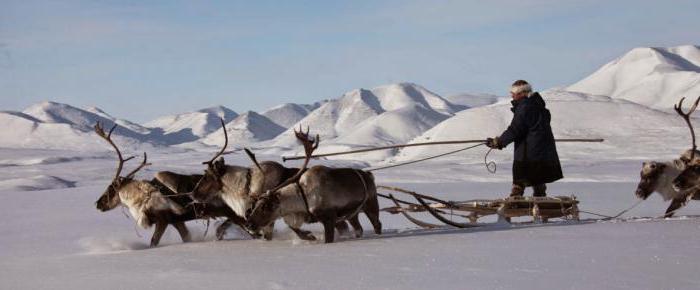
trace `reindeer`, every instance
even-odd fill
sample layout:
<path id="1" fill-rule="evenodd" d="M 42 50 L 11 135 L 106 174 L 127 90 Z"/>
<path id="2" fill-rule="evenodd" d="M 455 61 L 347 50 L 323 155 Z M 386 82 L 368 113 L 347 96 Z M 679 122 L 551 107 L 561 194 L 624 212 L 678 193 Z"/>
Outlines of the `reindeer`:
<path id="1" fill-rule="evenodd" d="M 222 156 L 228 145 L 228 134 L 223 120 L 221 120 L 225 141 L 221 150 L 211 159 L 202 163 L 207 166 L 201 179 L 197 182 L 192 191 L 192 197 L 198 202 L 210 202 L 214 199 L 220 199 L 238 215 L 244 217 L 246 212 L 250 210 L 254 199 L 265 191 L 274 187 L 284 180 L 294 175 L 299 170 L 295 168 L 287 168 L 276 162 L 268 161 L 259 163 L 255 162 L 257 166 L 253 168 L 238 166 L 226 165 Z M 273 224 L 262 229 L 264 239 L 271 239 L 273 230 Z M 251 152 L 245 149 L 251 159 L 255 159 Z M 231 224 L 226 222 L 220 226 L 226 228 Z"/>
<path id="2" fill-rule="evenodd" d="M 204 175 L 198 174 L 185 175 L 167 171 L 161 171 L 156 173 L 151 183 L 160 187 L 162 192 L 168 192 L 166 196 L 175 201 L 180 205 L 193 207 L 194 213 L 200 215 L 206 214 L 207 218 L 225 217 L 227 218 L 216 230 L 216 236 L 218 240 L 222 240 L 227 230 L 231 225 L 236 224 L 243 229 L 245 220 L 228 207 L 220 197 L 214 197 L 205 202 L 198 202 L 193 199 L 191 194 L 195 186 Z"/>
<path id="3" fill-rule="evenodd" d="M 672 161 L 664 162 L 644 162 L 640 174 L 640 181 L 635 193 L 639 198 L 646 199 L 654 192 L 658 192 L 665 201 L 671 200 L 671 204 L 667 209 L 664 216 L 668 218 L 673 216 L 674 213 L 692 199 L 700 200 L 700 189 L 695 186 L 698 182 L 698 176 L 693 173 L 697 171 L 700 175 L 700 156 L 696 146 L 694 130 L 690 120 L 690 116 L 696 109 L 700 100 L 700 96 L 687 113 L 683 112 L 682 105 L 685 98 L 682 98 L 674 108 L 677 113 L 685 120 L 690 130 L 692 141 L 692 148 L 683 152 L 679 158 Z"/>
<path id="4" fill-rule="evenodd" d="M 371 173 L 351 168 L 332 168 L 324 166 L 315 166 L 307 170 L 306 169 L 314 150 L 318 147 L 319 139 L 318 134 L 314 140 L 308 138 L 308 133 L 294 130 L 296 137 L 303 144 L 306 157 L 302 167 L 296 174 L 264 194 L 257 200 L 254 208 L 246 218 L 248 222 L 247 227 L 254 231 L 258 228 L 268 226 L 274 223 L 277 218 L 282 217 L 287 225 L 303 240 L 317 240 L 310 232 L 299 228 L 305 223 L 321 222 L 324 228 L 325 244 L 334 242 L 335 228 L 341 230 L 347 219 L 353 227 L 356 237 L 361 237 L 363 231 L 358 218 L 359 211 L 364 211 L 373 225 L 376 234 L 381 234 L 381 223 L 379 219 L 379 208 L 374 178 Z"/>
<path id="5" fill-rule="evenodd" d="M 148 166 L 146 153 L 144 153 L 142 163 L 135 169 L 122 178 L 121 174 L 123 165 L 135 157 L 124 158 L 119 149 L 110 137 L 117 126 L 115 125 L 106 133 L 99 122 L 95 126 L 95 132 L 112 146 L 117 153 L 118 164 L 115 176 L 105 191 L 96 202 L 96 208 L 103 212 L 111 210 L 120 205 L 127 207 L 131 215 L 142 228 L 148 228 L 155 224 L 156 226 L 150 243 L 151 247 L 157 246 L 168 224 L 175 226 L 184 243 L 189 242 L 191 238 L 185 222 L 190 220 L 222 216 L 229 216 L 233 213 L 226 207 L 207 204 L 196 204 L 188 206 L 191 201 L 176 200 L 175 197 L 184 196 L 176 193 L 187 184 L 171 173 L 164 172 L 151 181 L 141 180 L 134 180 L 135 174 L 144 167 Z M 169 190 L 173 187 L 177 190 Z"/>

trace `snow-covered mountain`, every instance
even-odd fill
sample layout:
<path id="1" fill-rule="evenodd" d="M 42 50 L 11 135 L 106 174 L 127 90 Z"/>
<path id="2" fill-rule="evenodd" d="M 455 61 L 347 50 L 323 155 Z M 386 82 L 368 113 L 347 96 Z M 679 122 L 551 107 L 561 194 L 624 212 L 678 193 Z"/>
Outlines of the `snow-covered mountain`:
<path id="1" fill-rule="evenodd" d="M 221 117 L 227 123 L 238 117 L 237 113 L 223 106 L 202 109 L 197 111 L 167 116 L 162 117 L 144 124 L 147 127 L 152 129 L 152 139 L 157 139 L 170 144 L 177 144 L 195 141 L 208 135 L 221 128 Z"/>
<path id="2" fill-rule="evenodd" d="M 266 117 L 280 126 L 285 128 L 289 128 L 301 120 L 305 117 L 312 111 L 316 109 L 321 106 L 321 103 L 318 103 L 310 105 L 294 104 L 292 103 L 282 104 L 283 105 L 276 106 L 263 112 L 262 115 Z"/>
<path id="3" fill-rule="evenodd" d="M 667 48 L 636 48 L 607 64 L 588 77 L 568 87 L 567 90 L 599 95 L 605 95 L 613 98 L 624 99 L 659 109 L 670 109 L 682 97 L 695 98 L 700 95 L 700 47 L 692 45 Z"/>
<path id="4" fill-rule="evenodd" d="M 549 90 L 541 92 L 552 115 L 552 127 L 556 138 L 605 138 L 605 143 L 585 144 L 562 143 L 556 146 L 566 148 L 559 153 L 565 158 L 574 158 L 579 155 L 588 156 L 596 152 L 606 154 L 605 158 L 612 158 L 616 156 L 642 156 L 649 151 L 657 151 L 659 155 L 667 155 L 679 154 L 676 148 L 690 147 L 690 137 L 684 122 L 680 117 L 672 113 L 657 110 L 628 101 L 561 90 Z M 500 103 L 492 105 L 466 110 L 430 129 L 412 142 L 420 142 L 481 139 L 496 136 L 506 129 L 512 118 L 509 103 Z M 409 160 L 461 148 L 468 145 L 453 145 L 434 147 L 410 147 L 403 150 L 397 155 L 396 160 Z M 456 155 L 456 158 L 464 159 L 466 155 Z M 505 154 L 504 158 L 512 155 Z"/>
<path id="5" fill-rule="evenodd" d="M 112 116 L 99 108 L 95 107 L 90 107 L 85 110 L 90 112 L 102 117 L 110 120 L 123 127 L 140 134 L 149 134 L 151 130 L 143 126 L 124 119 L 119 119 Z"/>
<path id="6" fill-rule="evenodd" d="M 23 114 L 31 117 L 44 123 L 65 124 L 70 126 L 74 129 L 84 132 L 92 132 L 94 125 L 98 122 L 102 123 L 104 127 L 109 128 L 116 122 L 120 125 L 115 131 L 115 135 L 120 135 L 142 141 L 148 138 L 140 132 L 147 132 L 147 130 L 141 126 L 132 123 L 128 121 L 119 120 L 98 109 L 92 108 L 93 112 L 75 107 L 65 104 L 47 101 L 35 104 L 22 111 Z"/>
<path id="7" fill-rule="evenodd" d="M 252 111 L 248 111 L 226 124 L 226 127 L 229 139 L 229 143 L 233 146 L 238 145 L 246 145 L 252 143 L 268 140 L 273 138 L 284 132 L 286 128 L 280 126 L 266 117 L 257 113 Z M 222 145 L 225 141 L 222 129 L 221 128 L 202 139 L 202 142 L 209 145 Z"/>
<path id="8" fill-rule="evenodd" d="M 411 83 L 401 83 L 377 87 L 371 90 L 363 89 L 357 89 L 349 92 L 337 99 L 331 100 L 322 105 L 292 127 L 312 127 L 312 133 L 320 135 L 323 145 L 318 151 L 338 149 L 338 146 L 347 147 L 395 144 L 409 141 L 440 122 L 452 116 L 465 107 L 455 105 L 422 87 Z M 297 144 L 291 128 L 274 140 L 274 145 L 279 147 L 296 148 Z"/>
<path id="9" fill-rule="evenodd" d="M 462 93 L 464 94 L 451 95 L 444 98 L 452 103 L 457 105 L 461 105 L 466 107 L 471 108 L 494 104 L 495 103 L 508 98 L 508 97 L 499 96 L 490 94 L 476 94 Z"/>
<path id="10" fill-rule="evenodd" d="M 85 150 L 94 151 L 107 149 L 109 145 L 92 133 L 92 127 L 88 130 L 84 127 L 81 128 L 70 123 L 63 119 L 63 122 L 59 122 L 43 121 L 33 116 L 21 112 L 5 111 L 0 111 L 0 123 L 4 126 L 0 131 L 0 147 L 13 148 L 31 148 Z M 133 138 L 123 137 L 119 134 L 129 131 L 122 128 L 115 131 L 114 139 L 122 146 L 127 146 L 136 142 Z"/>

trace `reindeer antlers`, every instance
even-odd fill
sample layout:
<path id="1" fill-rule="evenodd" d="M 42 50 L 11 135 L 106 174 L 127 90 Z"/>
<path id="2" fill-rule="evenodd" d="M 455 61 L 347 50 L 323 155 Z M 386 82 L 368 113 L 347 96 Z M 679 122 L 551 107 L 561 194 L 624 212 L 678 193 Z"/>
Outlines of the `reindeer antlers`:
<path id="1" fill-rule="evenodd" d="M 143 160 L 141 164 L 135 169 L 126 175 L 125 179 L 132 179 L 138 171 L 147 166 L 153 165 L 151 163 L 147 163 L 147 155 L 145 151 L 143 155 Z"/>
<path id="2" fill-rule="evenodd" d="M 306 157 L 302 166 L 297 173 L 280 184 L 273 189 L 267 192 L 273 193 L 290 184 L 291 184 L 297 181 L 305 171 L 311 158 L 313 151 L 317 149 L 320 141 L 319 135 L 317 134 L 314 139 L 309 138 L 309 130 L 308 126 L 305 134 L 300 125 L 299 131 L 295 130 L 295 135 L 297 139 L 301 142 L 304 148 Z"/>
<path id="3" fill-rule="evenodd" d="M 691 107 L 687 113 L 683 112 L 682 108 L 685 97 L 681 98 L 678 103 L 678 104 L 674 106 L 674 110 L 685 120 L 690 130 L 692 141 L 692 149 L 690 157 L 690 161 L 694 159 L 695 152 L 697 148 L 696 143 L 696 139 L 693 126 L 690 119 L 690 115 L 696 110 L 700 101 L 700 95 Z"/>
<path id="4" fill-rule="evenodd" d="M 112 133 L 116 128 L 118 124 L 114 124 L 107 134 L 104 129 L 98 121 L 94 127 L 96 134 L 109 143 L 115 150 L 117 154 L 118 158 L 118 165 L 117 170 L 115 176 L 112 181 L 117 181 L 123 168 L 124 163 L 134 158 L 134 156 L 124 159 L 119 149 L 116 145 L 111 138 Z"/>
<path id="5" fill-rule="evenodd" d="M 212 165 L 212 164 L 216 159 L 217 158 L 223 154 L 226 149 L 228 145 L 228 137 L 227 130 L 225 126 L 225 123 L 223 118 L 220 118 L 220 121 L 223 129 L 225 140 L 224 145 L 220 151 L 210 160 L 208 161 L 202 162 L 202 164 L 207 165 Z"/>
<path id="6" fill-rule="evenodd" d="M 111 138 L 112 133 L 113 133 L 117 126 L 117 124 L 114 124 L 107 134 L 104 129 L 101 123 L 97 122 L 94 127 L 96 134 L 109 143 L 115 150 L 117 154 L 118 158 L 118 165 L 117 169 L 113 182 L 118 180 L 124 165 L 126 162 L 136 157 L 134 156 L 129 157 L 124 160 L 122 153 L 114 142 Z M 147 163 L 147 156 L 144 151 L 144 158 L 141 164 L 134 170 L 128 174 L 125 178 L 130 179 L 140 170 L 144 167 L 151 165 L 151 163 Z"/>

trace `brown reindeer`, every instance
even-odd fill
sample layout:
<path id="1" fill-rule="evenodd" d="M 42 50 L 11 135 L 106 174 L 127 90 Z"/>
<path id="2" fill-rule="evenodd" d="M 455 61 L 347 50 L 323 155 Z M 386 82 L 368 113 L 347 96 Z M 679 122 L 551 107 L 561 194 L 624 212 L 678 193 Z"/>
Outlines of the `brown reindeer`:
<path id="1" fill-rule="evenodd" d="M 231 225 L 235 224 L 244 229 L 244 224 L 245 220 L 239 216 L 218 197 L 211 198 L 206 202 L 198 202 L 193 199 L 191 194 L 195 186 L 204 175 L 198 174 L 185 175 L 167 171 L 161 171 L 156 173 L 151 183 L 160 186 L 162 192 L 167 192 L 166 196 L 182 206 L 190 208 L 191 207 L 195 216 L 202 218 L 210 218 L 225 217 L 226 219 L 216 230 L 216 236 L 218 240 L 222 240 L 227 230 Z"/>
<path id="2" fill-rule="evenodd" d="M 692 199 L 700 200 L 700 159 L 695 156 L 700 154 L 697 150 L 693 150 L 691 155 L 689 157 L 685 158 L 687 166 L 673 181 L 673 188 L 678 191 L 683 191 L 688 192 L 685 201 Z M 691 133 L 693 149 L 696 149 L 695 136 L 693 128 L 689 116 L 697 107 L 700 100 L 700 96 L 698 98 L 687 114 L 683 113 L 680 107 L 684 99 L 682 99 L 676 107 L 674 107 L 679 114 L 681 114 L 688 125 Z"/>
<path id="3" fill-rule="evenodd" d="M 301 226 L 305 223 L 321 222 L 324 228 L 325 238 L 325 244 L 334 242 L 335 228 L 341 230 L 347 219 L 355 230 L 356 237 L 361 237 L 362 229 L 358 219 L 359 212 L 364 211 L 373 225 L 376 234 L 381 234 L 381 223 L 379 219 L 379 209 L 373 175 L 369 172 L 348 168 L 332 168 L 324 166 L 316 166 L 306 170 L 313 151 L 317 148 L 319 140 L 318 135 L 314 140 L 309 139 L 308 132 L 295 131 L 296 137 L 304 146 L 306 157 L 301 170 L 281 184 L 267 192 L 258 199 L 253 210 L 247 217 L 248 228 L 252 230 L 273 224 L 276 219 L 282 217 L 287 225 L 302 239 L 307 240 L 317 239 L 308 231 L 301 230 Z"/>
<path id="4" fill-rule="evenodd" d="M 125 176 L 121 176 L 121 172 L 125 163 L 134 157 L 124 159 L 119 149 L 110 137 L 117 125 L 114 125 L 107 134 L 99 123 L 95 125 L 95 132 L 112 146 L 117 153 L 118 161 L 117 171 L 112 181 L 105 191 L 96 202 L 96 208 L 101 211 L 109 211 L 120 205 L 127 207 L 131 215 L 140 227 L 147 228 L 155 224 L 155 228 L 150 245 L 153 247 L 157 246 L 168 224 L 175 226 L 184 243 L 191 240 L 189 231 L 185 225 L 186 221 L 202 218 L 210 218 L 222 216 L 230 217 L 233 213 L 226 207 L 207 204 L 198 204 L 190 205 L 191 201 L 183 200 L 184 195 L 177 193 L 187 187 L 186 183 L 197 177 L 192 177 L 188 180 L 180 178 L 171 173 L 164 173 L 157 175 L 153 181 L 138 180 L 134 179 L 135 174 L 144 167 L 150 165 L 147 161 L 147 156 L 144 152 L 143 161 L 138 167 Z"/>
<path id="5" fill-rule="evenodd" d="M 700 162 L 700 153 L 696 147 L 694 130 L 689 116 L 695 111 L 700 101 L 700 96 L 692 106 L 687 113 L 682 111 L 682 105 L 685 98 L 682 98 L 674 108 L 677 113 L 685 120 L 690 130 L 692 142 L 692 148 L 687 150 L 682 153 L 679 159 L 667 162 L 645 162 L 640 173 L 640 180 L 635 194 L 640 198 L 645 199 L 654 192 L 658 192 L 665 201 L 671 200 L 671 204 L 667 209 L 665 213 L 665 217 L 671 217 L 677 210 L 685 205 L 690 199 L 700 199 L 699 189 L 696 187 L 698 175 L 694 174 Z"/>
<path id="6" fill-rule="evenodd" d="M 220 199 L 238 215 L 243 216 L 252 208 L 253 200 L 266 191 L 276 186 L 296 173 L 299 169 L 287 168 L 276 162 L 268 161 L 259 163 L 255 162 L 257 166 L 253 168 L 240 166 L 226 165 L 222 156 L 228 145 L 228 135 L 223 119 L 221 121 L 225 139 L 224 145 L 221 149 L 211 160 L 202 163 L 208 165 L 202 177 L 196 184 L 192 191 L 192 195 L 195 200 L 201 202 L 209 202 L 214 199 Z M 273 224 L 262 229 L 264 239 L 271 239 L 273 228 Z M 253 160 L 255 156 L 249 155 Z"/>

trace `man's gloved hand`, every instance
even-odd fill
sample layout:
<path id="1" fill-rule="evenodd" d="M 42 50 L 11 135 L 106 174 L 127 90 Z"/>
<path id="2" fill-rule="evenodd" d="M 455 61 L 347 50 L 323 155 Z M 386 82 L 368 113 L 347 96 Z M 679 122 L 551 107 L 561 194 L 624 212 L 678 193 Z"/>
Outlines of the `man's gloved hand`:
<path id="1" fill-rule="evenodd" d="M 502 149 L 502 147 L 499 141 L 499 138 L 497 137 L 493 138 L 487 138 L 486 141 L 486 146 L 493 149 Z"/>

